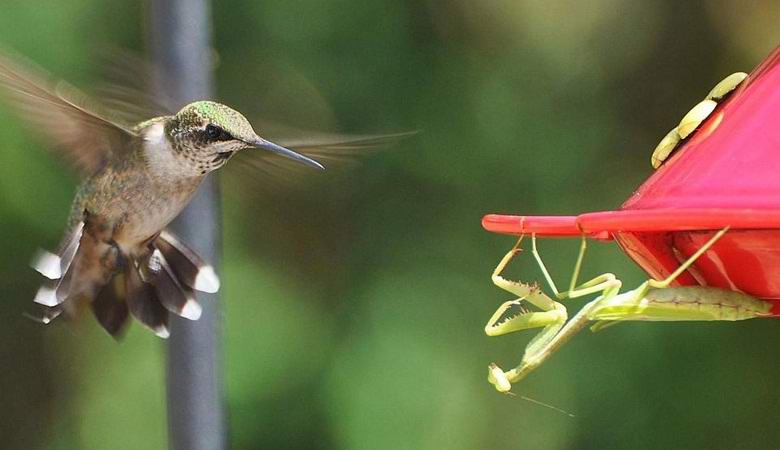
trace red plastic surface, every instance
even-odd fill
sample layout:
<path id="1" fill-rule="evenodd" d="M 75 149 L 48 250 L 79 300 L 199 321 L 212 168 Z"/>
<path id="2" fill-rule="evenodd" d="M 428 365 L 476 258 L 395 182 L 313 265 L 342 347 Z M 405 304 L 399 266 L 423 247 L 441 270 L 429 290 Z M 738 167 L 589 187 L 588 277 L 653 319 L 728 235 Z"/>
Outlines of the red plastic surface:
<path id="1" fill-rule="evenodd" d="M 483 227 L 490 231 L 506 234 L 522 234 L 537 233 L 537 234 L 550 237 L 555 236 L 580 236 L 582 233 L 576 222 L 578 216 L 518 216 L 491 214 L 483 217 L 482 222 Z"/>
<path id="2" fill-rule="evenodd" d="M 625 202 L 621 209 L 695 208 L 750 209 L 780 211 L 780 53 L 779 48 L 720 106 L 691 138 Z"/>
<path id="3" fill-rule="evenodd" d="M 578 216 L 516 216 L 488 215 L 483 218 L 483 227 L 490 231 L 512 234 L 533 233 L 543 236 L 571 236 L 583 234 L 600 239 L 614 238 L 631 258 L 655 278 L 664 278 L 706 241 L 713 231 L 728 226 L 732 229 L 696 262 L 695 267 L 678 279 L 678 284 L 704 284 L 742 291 L 767 300 L 780 300 L 780 48 L 778 48 L 723 102 L 691 137 L 656 171 L 637 190 L 618 210 L 583 214 Z M 774 302 L 776 313 L 780 315 L 780 301 Z"/>

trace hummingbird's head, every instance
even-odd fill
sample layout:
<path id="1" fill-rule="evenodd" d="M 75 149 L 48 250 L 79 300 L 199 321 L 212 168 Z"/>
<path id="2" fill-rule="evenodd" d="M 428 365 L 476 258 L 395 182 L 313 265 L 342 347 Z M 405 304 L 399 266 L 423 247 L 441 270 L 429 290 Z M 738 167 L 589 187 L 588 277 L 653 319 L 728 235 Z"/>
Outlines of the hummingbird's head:
<path id="1" fill-rule="evenodd" d="M 324 169 L 321 164 L 303 155 L 270 142 L 257 135 L 248 120 L 240 113 L 220 103 L 209 101 L 197 101 L 184 106 L 173 118 L 166 127 L 167 133 L 171 138 L 175 151 L 197 166 L 199 173 L 204 174 L 222 167 L 237 151 L 249 148 L 254 148 L 279 154 L 317 168 Z"/>

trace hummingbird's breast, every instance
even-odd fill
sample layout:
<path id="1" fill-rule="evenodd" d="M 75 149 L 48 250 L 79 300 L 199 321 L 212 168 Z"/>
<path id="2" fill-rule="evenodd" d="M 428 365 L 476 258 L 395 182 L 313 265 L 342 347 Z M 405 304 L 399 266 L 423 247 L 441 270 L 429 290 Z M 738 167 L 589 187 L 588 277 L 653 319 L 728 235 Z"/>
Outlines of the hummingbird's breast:
<path id="1" fill-rule="evenodd" d="M 163 230 L 181 211 L 187 204 L 202 180 L 203 176 L 176 176 L 178 174 L 160 173 L 159 167 L 150 167 L 149 162 L 141 151 L 137 151 L 122 159 L 112 161 L 83 183 L 77 194 L 71 216 L 71 222 L 78 222 L 86 211 L 91 214 L 101 217 L 103 221 L 113 227 L 113 239 L 127 254 L 135 254 L 140 245 Z"/>
<path id="2" fill-rule="evenodd" d="M 130 195 L 119 206 L 124 212 L 118 220 L 117 232 L 114 239 L 122 248 L 132 252 L 131 249 L 144 242 L 164 229 L 182 210 L 190 200 L 197 186 L 189 184 L 173 183 L 172 184 L 150 189 L 147 185 L 144 192 Z"/>

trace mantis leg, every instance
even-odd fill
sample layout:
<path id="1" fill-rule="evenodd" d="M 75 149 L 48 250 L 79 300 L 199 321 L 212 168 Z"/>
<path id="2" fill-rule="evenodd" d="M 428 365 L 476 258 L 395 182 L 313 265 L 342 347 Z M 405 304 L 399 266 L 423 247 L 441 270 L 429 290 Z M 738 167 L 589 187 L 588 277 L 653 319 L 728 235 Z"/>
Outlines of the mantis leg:
<path id="1" fill-rule="evenodd" d="M 613 274 L 609 273 L 600 275 L 578 286 L 576 284 L 587 247 L 587 242 L 585 236 L 582 236 L 580 249 L 571 280 L 569 290 L 562 292 L 558 291 L 538 251 L 536 243 L 536 236 L 532 234 L 532 252 L 548 284 L 558 299 L 576 298 L 611 289 L 619 290 L 621 283 Z"/>
<path id="2" fill-rule="evenodd" d="M 546 327 L 543 333 L 547 332 L 547 328 L 559 329 L 566 320 L 567 314 L 564 306 L 550 298 L 536 285 L 506 279 L 500 275 L 512 259 L 521 251 L 519 247 L 522 240 L 522 235 L 517 243 L 502 259 L 494 270 L 491 278 L 495 285 L 517 296 L 517 299 L 505 302 L 497 310 L 489 320 L 485 327 L 485 331 L 488 336 L 496 336 L 528 328 Z M 521 308 L 521 312 L 502 321 L 501 317 L 514 306 L 522 306 L 523 302 L 530 303 L 542 311 L 531 311 Z"/>
<path id="3" fill-rule="evenodd" d="M 535 353 L 535 349 L 541 346 L 545 346 L 558 332 L 567 320 L 566 308 L 543 293 L 537 285 L 504 279 L 501 274 L 512 259 L 520 252 L 519 246 L 522 236 L 513 248 L 504 256 L 495 269 L 492 275 L 492 279 L 495 285 L 517 296 L 517 299 L 505 302 L 496 311 L 485 326 L 485 333 L 489 336 L 497 336 L 525 329 L 536 328 L 543 328 L 541 332 L 535 336 L 526 348 L 524 359 L 530 354 Z M 507 392 L 511 387 L 503 375 L 503 371 L 494 364 L 491 364 L 491 381 L 500 392 Z M 520 312 L 502 320 L 508 310 L 515 306 L 520 306 Z M 538 308 L 540 311 L 533 311 L 523 308 L 523 301 Z"/>
<path id="4" fill-rule="evenodd" d="M 511 389 L 511 384 L 520 380 L 547 359 L 562 345 L 583 328 L 589 321 L 598 320 L 593 328 L 600 329 L 623 320 L 660 321 L 697 320 L 740 320 L 768 315 L 771 305 L 742 293 L 710 287 L 690 286 L 674 288 L 668 286 L 687 269 L 726 232 L 727 227 L 716 234 L 667 278 L 663 280 L 647 280 L 635 289 L 619 294 L 621 283 L 610 274 L 601 275 L 568 291 L 557 294 L 558 298 L 573 298 L 600 291 L 601 295 L 587 304 L 552 337 L 528 346 L 520 366 L 504 373 L 497 365 L 490 365 L 489 380 L 501 393 Z M 576 269 L 571 285 L 576 285 Z M 540 256 L 536 260 L 543 266 Z"/>
<path id="5" fill-rule="evenodd" d="M 749 319 L 768 315 L 772 304 L 760 300 L 740 292 L 711 287 L 697 286 L 670 287 L 671 283 L 683 272 L 687 269 L 721 237 L 728 231 L 727 227 L 718 232 L 676 270 L 663 280 L 648 280 L 637 288 L 609 299 L 604 299 L 590 310 L 589 315 L 590 320 L 598 320 L 594 327 L 601 330 L 604 326 L 602 321 L 729 321 Z"/>
<path id="6" fill-rule="evenodd" d="M 719 231 L 711 238 L 708 241 L 677 269 L 665 279 L 660 281 L 651 279 L 647 281 L 648 285 L 653 288 L 666 288 L 681 274 L 686 270 L 703 254 L 728 231 L 729 227 L 725 227 Z"/>
<path id="7" fill-rule="evenodd" d="M 564 325 L 558 327 L 551 333 L 542 332 L 529 343 L 520 364 L 515 368 L 505 372 L 494 364 L 490 364 L 488 380 L 501 392 L 507 392 L 511 387 L 511 383 L 519 381 L 548 358 L 564 343 L 586 325 L 589 320 L 589 312 L 597 303 L 600 299 L 614 297 L 619 291 L 622 283 L 612 274 L 603 274 L 577 286 L 577 279 L 587 245 L 584 238 L 582 242 L 570 284 L 570 290 L 562 292 L 558 291 L 537 249 L 535 236 L 532 236 L 532 252 L 545 278 L 558 299 L 575 298 L 599 292 L 602 294 L 595 300 L 584 307 Z M 511 326 L 515 320 L 519 320 L 523 315 L 519 315 L 504 321 L 507 327 Z M 511 332 L 521 328 L 512 327 Z"/>
<path id="8" fill-rule="evenodd" d="M 511 383 L 519 381 L 544 362 L 562 345 L 570 339 L 592 320 L 600 321 L 593 327 L 600 329 L 621 320 L 691 320 L 701 317 L 701 303 L 695 304 L 696 314 L 679 307 L 679 301 L 659 302 L 648 312 L 647 294 L 652 291 L 661 291 L 665 289 L 700 256 L 710 248 L 728 229 L 720 231 L 666 279 L 658 281 L 650 279 L 635 289 L 619 295 L 621 283 L 612 273 L 602 274 L 577 286 L 577 279 L 587 246 L 585 239 L 583 239 L 568 290 L 563 292 L 558 291 L 537 249 L 535 236 L 532 236 L 532 252 L 545 278 L 558 299 L 576 298 L 600 292 L 598 297 L 587 304 L 564 325 L 556 328 L 552 333 L 541 333 L 528 344 L 520 365 L 506 373 L 493 363 L 489 370 L 489 379 L 499 391 L 506 392 L 511 388 Z M 522 313 L 504 321 L 501 325 L 507 333 L 530 327 L 515 326 L 515 322 L 524 317 Z M 739 306 L 744 310 L 753 310 L 761 308 L 748 304 Z M 502 314 L 497 312 L 488 324 L 494 323 Z M 710 317 L 711 313 L 702 317 Z"/>
<path id="9" fill-rule="evenodd" d="M 659 289 L 668 289 L 672 282 L 687 269 L 704 253 L 727 232 L 729 227 L 720 230 L 699 249 L 664 280 L 657 280 L 649 279 L 634 290 L 613 298 L 608 302 L 603 302 L 591 311 L 591 320 L 599 320 L 589 328 L 595 332 L 600 331 L 607 327 L 625 320 L 694 320 L 701 319 L 685 312 L 685 308 L 674 307 L 673 314 L 657 314 L 650 316 L 646 316 L 648 303 L 640 304 L 642 299 L 648 299 L 648 294 L 657 301 L 655 308 L 661 308 L 665 294 L 656 295 Z M 690 297 L 694 291 L 705 289 L 706 288 L 678 288 L 667 293 L 677 292 L 683 297 L 686 290 Z M 697 312 L 702 312 L 700 305 L 708 300 L 704 300 L 696 304 Z M 674 305 L 679 305 L 679 301 L 674 301 Z M 670 302 L 666 302 L 667 309 Z M 712 294 L 718 294 L 714 290 Z"/>
<path id="10" fill-rule="evenodd" d="M 501 392 L 507 392 L 511 387 L 511 383 L 518 381 L 548 358 L 556 349 L 584 326 L 588 322 L 587 310 L 580 311 L 571 321 L 565 323 L 567 316 L 565 307 L 549 298 L 536 286 L 507 280 L 499 275 L 509 262 L 519 251 L 519 242 L 500 262 L 493 274 L 493 282 L 498 286 L 519 296 L 517 300 L 506 302 L 497 310 L 487 323 L 485 330 L 490 337 L 530 328 L 543 327 L 545 328 L 528 343 L 519 367 L 506 372 L 495 364 L 490 364 L 488 380 Z M 575 287 L 577 278 L 586 249 L 586 243 L 584 236 L 570 285 L 573 288 L 565 292 L 559 292 L 538 252 L 535 234 L 532 238 L 532 252 L 546 280 L 559 299 L 575 298 L 598 292 L 610 297 L 616 295 L 622 283 L 611 274 L 603 274 Z M 502 321 L 500 320 L 511 306 L 520 305 L 524 300 L 543 310 L 539 312 L 532 312 L 525 310 Z"/>

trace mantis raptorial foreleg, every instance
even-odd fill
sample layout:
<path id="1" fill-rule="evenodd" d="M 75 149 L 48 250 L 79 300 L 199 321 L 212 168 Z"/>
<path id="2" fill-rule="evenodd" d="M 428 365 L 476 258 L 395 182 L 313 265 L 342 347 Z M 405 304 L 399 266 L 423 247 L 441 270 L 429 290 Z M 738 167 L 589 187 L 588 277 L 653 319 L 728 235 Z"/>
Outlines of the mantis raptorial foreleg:
<path id="1" fill-rule="evenodd" d="M 769 315 L 770 304 L 742 293 L 716 288 L 696 286 L 680 287 L 670 287 L 671 283 L 686 270 L 726 232 L 727 227 L 716 234 L 667 278 L 663 280 L 647 280 L 635 289 L 620 294 L 621 282 L 612 274 L 603 274 L 577 286 L 577 279 L 586 248 L 584 237 L 568 291 L 558 291 L 537 250 L 535 236 L 532 237 L 533 254 L 547 282 L 558 299 L 575 298 L 597 293 L 598 297 L 584 306 L 576 315 L 566 322 L 566 311 L 562 304 L 554 301 L 536 286 L 504 279 L 500 274 L 509 262 L 519 251 L 519 242 L 501 261 L 494 271 L 492 279 L 496 285 L 517 295 L 518 299 L 503 304 L 491 318 L 485 328 L 486 333 L 492 337 L 528 328 L 545 327 L 528 345 L 519 366 L 506 372 L 494 364 L 490 364 L 488 380 L 501 392 L 509 392 L 512 383 L 519 381 L 553 354 L 556 350 L 584 327 L 590 321 L 597 321 L 593 329 L 600 329 L 619 321 L 741 320 Z M 521 305 L 525 300 L 543 311 L 523 311 L 501 321 L 504 313 L 514 305 Z"/>

